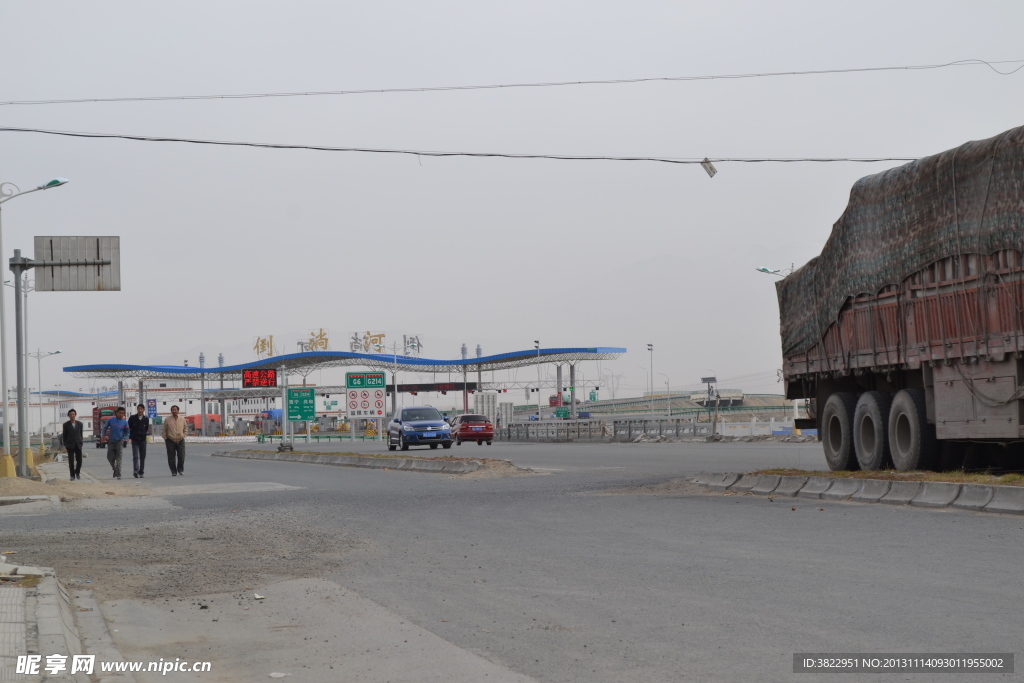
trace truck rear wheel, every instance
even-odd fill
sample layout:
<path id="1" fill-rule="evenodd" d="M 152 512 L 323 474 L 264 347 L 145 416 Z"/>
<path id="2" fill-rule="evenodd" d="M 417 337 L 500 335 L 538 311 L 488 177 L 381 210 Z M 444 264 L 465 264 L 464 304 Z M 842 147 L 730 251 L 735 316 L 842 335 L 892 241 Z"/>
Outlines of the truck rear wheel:
<path id="1" fill-rule="evenodd" d="M 853 394 L 848 392 L 836 392 L 829 396 L 822 411 L 821 423 L 823 432 L 822 442 L 826 460 L 831 471 L 856 470 L 858 465 L 853 442 L 853 428 L 856 400 Z"/>
<path id="2" fill-rule="evenodd" d="M 869 391 L 862 394 L 857 401 L 853 424 L 854 449 L 859 467 L 863 470 L 878 470 L 891 463 L 891 458 L 888 440 L 888 424 L 891 398 L 888 394 L 877 391 Z"/>
<path id="3" fill-rule="evenodd" d="M 905 389 L 898 392 L 892 402 L 888 425 L 889 444 L 894 465 L 900 471 L 927 469 L 933 461 L 936 447 L 935 429 L 927 423 L 924 391 L 920 389 Z"/>

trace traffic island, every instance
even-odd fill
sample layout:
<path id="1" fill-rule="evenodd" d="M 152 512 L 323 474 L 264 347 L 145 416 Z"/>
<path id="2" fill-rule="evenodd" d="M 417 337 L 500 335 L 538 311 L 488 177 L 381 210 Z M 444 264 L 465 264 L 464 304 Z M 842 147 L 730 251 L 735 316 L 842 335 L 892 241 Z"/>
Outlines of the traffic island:
<path id="1" fill-rule="evenodd" d="M 227 451 L 214 453 L 213 457 L 223 457 L 279 461 L 363 468 L 451 474 L 465 474 L 477 471 L 483 467 L 485 461 L 477 459 L 463 459 L 442 457 L 436 458 L 421 458 L 381 456 L 365 454 L 343 453 L 328 453 L 260 451 Z"/>
<path id="2" fill-rule="evenodd" d="M 868 471 L 844 472 L 804 472 L 797 470 L 768 470 L 754 473 L 700 473 L 688 480 L 711 491 L 722 491 L 721 482 L 734 479 L 736 483 L 726 488 L 726 495 L 744 495 L 783 496 L 837 501 L 939 508 L 959 508 L 965 510 L 1024 515 L 1024 474 L 993 475 L 958 472 L 942 473 L 926 472 Z"/>

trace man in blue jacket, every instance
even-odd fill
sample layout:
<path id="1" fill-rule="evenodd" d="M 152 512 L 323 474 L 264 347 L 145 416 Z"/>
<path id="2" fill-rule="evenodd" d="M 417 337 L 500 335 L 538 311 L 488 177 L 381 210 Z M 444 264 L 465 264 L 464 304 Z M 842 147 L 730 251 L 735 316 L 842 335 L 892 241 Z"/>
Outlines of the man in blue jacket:
<path id="1" fill-rule="evenodd" d="M 113 478 L 121 480 L 121 467 L 123 450 L 129 438 L 129 429 L 125 414 L 125 408 L 119 407 L 115 412 L 115 417 L 109 419 L 103 431 L 102 439 L 107 445 L 107 458 L 113 470 Z"/>

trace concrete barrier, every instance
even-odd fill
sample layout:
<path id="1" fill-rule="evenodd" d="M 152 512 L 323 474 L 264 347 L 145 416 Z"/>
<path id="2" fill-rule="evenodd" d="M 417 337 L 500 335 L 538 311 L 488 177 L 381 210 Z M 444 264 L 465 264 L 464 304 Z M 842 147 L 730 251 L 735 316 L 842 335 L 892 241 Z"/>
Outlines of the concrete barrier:
<path id="1" fill-rule="evenodd" d="M 741 476 L 737 473 L 723 473 L 721 474 L 715 475 L 707 485 L 711 490 L 722 491 L 727 489 L 738 481 Z"/>
<path id="2" fill-rule="evenodd" d="M 722 473 L 715 473 L 701 472 L 696 475 L 693 480 L 696 484 L 702 485 L 706 485 L 710 482 L 713 477 L 717 476 Z"/>
<path id="3" fill-rule="evenodd" d="M 760 478 L 760 475 L 748 474 L 744 474 L 737 482 L 730 487 L 730 490 L 740 492 L 748 492 L 752 487 L 756 485 Z"/>
<path id="4" fill-rule="evenodd" d="M 994 486 L 992 500 L 982 509 L 987 512 L 993 512 L 1015 514 L 1024 514 L 1024 487 L 1004 486 Z"/>
<path id="5" fill-rule="evenodd" d="M 981 510 L 993 499 L 995 487 L 991 486 L 974 484 L 964 484 L 961 488 L 960 494 L 953 502 L 953 507 L 970 510 Z"/>
<path id="6" fill-rule="evenodd" d="M 762 475 L 757 482 L 751 489 L 751 493 L 762 495 L 766 495 L 772 493 L 779 484 L 781 480 L 781 476 L 771 475 Z"/>
<path id="7" fill-rule="evenodd" d="M 391 469 L 408 471 L 456 474 L 472 472 L 480 468 L 481 462 L 473 460 L 458 460 L 452 459 L 434 460 L 411 458 L 389 457 L 378 458 L 372 457 L 323 454 L 305 454 L 289 452 L 253 451 L 214 452 L 214 456 L 235 458 L 268 460 L 378 469 Z"/>
<path id="8" fill-rule="evenodd" d="M 858 502 L 877 502 L 890 491 L 891 482 L 887 480 L 861 480 L 862 483 L 860 487 L 855 493 L 851 495 L 850 500 Z"/>
<path id="9" fill-rule="evenodd" d="M 795 497 L 799 491 L 803 488 L 807 481 L 807 477 L 793 476 L 783 476 L 779 484 L 775 489 L 773 493 L 780 496 Z"/>
<path id="10" fill-rule="evenodd" d="M 956 499 L 960 491 L 961 484 L 938 482 L 923 482 L 921 490 L 917 496 L 909 503 L 913 506 L 932 507 L 947 507 Z"/>
<path id="11" fill-rule="evenodd" d="M 821 499 L 834 500 L 844 500 L 848 498 L 859 490 L 861 486 L 861 480 L 853 479 L 835 479 L 831 487 L 821 494 Z"/>
<path id="12" fill-rule="evenodd" d="M 885 504 L 896 505 L 902 505 L 909 504 L 911 500 L 919 494 L 921 486 L 921 482 L 898 482 L 893 482 L 889 490 L 878 502 Z"/>
<path id="13" fill-rule="evenodd" d="M 822 495 L 832 484 L 834 480 L 826 477 L 810 477 L 797 494 L 799 498 L 820 499 Z"/>

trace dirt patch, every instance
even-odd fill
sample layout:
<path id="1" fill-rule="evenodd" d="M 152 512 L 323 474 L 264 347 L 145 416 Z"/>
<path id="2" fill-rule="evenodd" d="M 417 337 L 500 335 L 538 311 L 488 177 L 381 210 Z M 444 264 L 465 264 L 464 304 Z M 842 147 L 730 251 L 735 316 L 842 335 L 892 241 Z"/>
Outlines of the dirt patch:
<path id="1" fill-rule="evenodd" d="M 541 474 L 534 470 L 527 468 L 521 468 L 506 460 L 484 459 L 476 459 L 481 463 L 481 467 L 475 471 L 463 474 L 454 474 L 449 477 L 453 479 L 480 479 L 497 478 L 513 476 L 524 476 Z"/>
<path id="2" fill-rule="evenodd" d="M 302 454 L 386 459 L 401 458 L 407 458 L 419 460 L 463 462 L 476 462 L 481 464 L 480 468 L 472 472 L 461 474 L 450 474 L 449 478 L 496 478 L 514 476 L 536 475 L 540 473 L 528 468 L 519 468 L 507 460 L 483 458 L 459 458 L 447 456 L 431 456 L 411 455 L 403 453 L 369 454 L 346 452 L 333 452 L 293 451 L 293 453 Z M 278 451 L 258 450 L 253 450 L 248 452 L 263 453 L 275 453 Z"/>
<path id="3" fill-rule="evenodd" d="M 634 495 L 638 494 L 653 495 L 707 495 L 709 492 L 707 488 L 696 484 L 686 479 L 675 479 L 654 484 L 627 487 L 593 492 L 587 495 L 620 495 L 625 494 Z"/>
<path id="4" fill-rule="evenodd" d="M 142 496 L 149 495 L 149 489 L 142 483 L 129 483 L 116 481 L 102 482 L 59 480 L 51 480 L 45 483 L 17 477 L 0 477 L 0 497 L 13 496 L 57 496 L 63 501 L 70 501 L 85 498 L 120 496 Z"/>
<path id="5" fill-rule="evenodd" d="M 420 460 L 455 461 L 477 461 L 482 462 L 488 459 L 480 458 L 460 458 L 449 456 L 431 456 L 399 451 L 384 453 L 370 453 L 308 451 L 296 450 L 288 452 L 303 455 L 330 456 L 339 456 L 382 459 L 405 458 Z M 275 454 L 279 451 L 248 449 L 244 452 L 261 453 L 271 453 Z"/>
<path id="6" fill-rule="evenodd" d="M 895 470 L 860 471 L 810 471 L 791 469 L 769 469 L 753 472 L 753 474 L 761 474 L 785 476 L 867 479 L 893 481 L 924 482 L 941 482 L 1012 486 L 1024 486 L 1024 474 L 1019 473 L 996 475 L 983 473 L 953 472 L 931 472 L 921 471 L 903 472 Z"/>
<path id="7" fill-rule="evenodd" d="M 170 522 L 152 523 L 144 527 L 127 525 L 105 529 L 37 531 L 5 535 L 4 548 L 17 551 L 17 557 L 34 564 L 54 567 L 66 587 L 94 589 L 101 598 L 159 599 L 248 590 L 277 580 L 317 576 L 341 567 L 346 554 L 368 544 L 335 530 L 297 525 L 288 512 L 252 510 Z"/>

